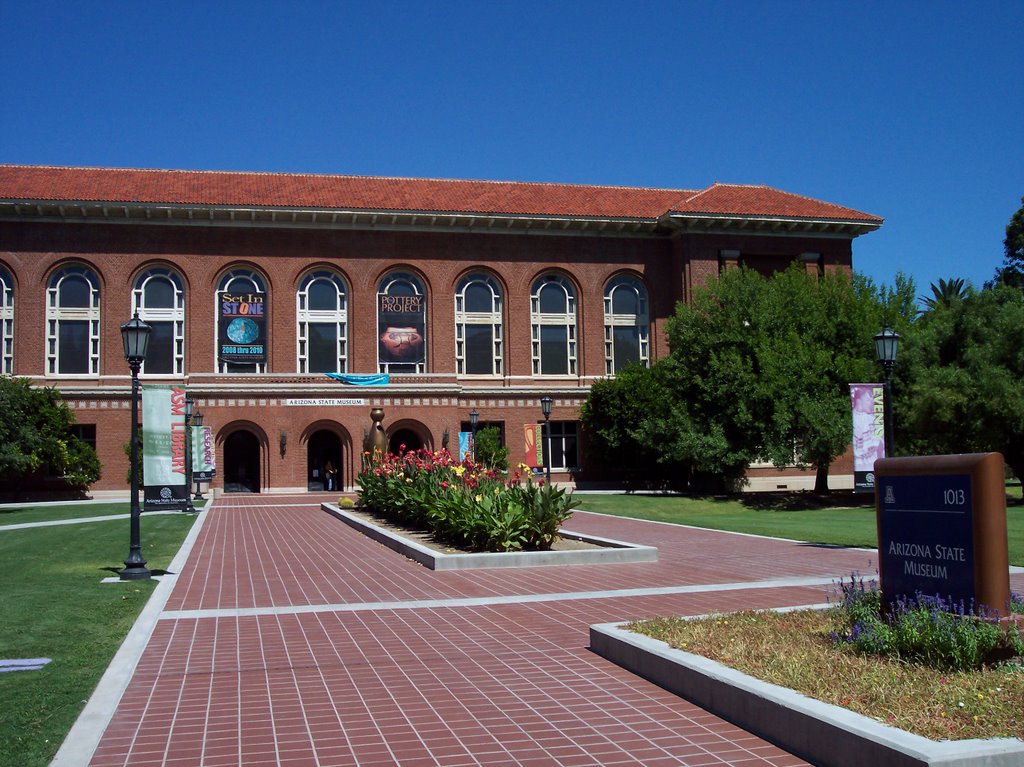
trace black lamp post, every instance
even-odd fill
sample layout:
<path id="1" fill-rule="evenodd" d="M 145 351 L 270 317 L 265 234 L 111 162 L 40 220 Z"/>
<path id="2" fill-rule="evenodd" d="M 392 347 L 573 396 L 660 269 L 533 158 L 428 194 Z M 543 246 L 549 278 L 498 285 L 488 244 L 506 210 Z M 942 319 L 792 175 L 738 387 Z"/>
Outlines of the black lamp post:
<path id="1" fill-rule="evenodd" d="M 122 580 L 150 579 L 151 575 L 141 554 L 140 533 L 140 510 L 138 498 L 138 441 L 138 415 L 139 371 L 146 355 L 151 327 L 141 320 L 136 310 L 135 316 L 121 327 L 125 358 L 130 367 L 132 379 L 131 404 L 130 487 L 130 552 L 119 575 Z"/>
<path id="2" fill-rule="evenodd" d="M 899 341 L 899 334 L 887 326 L 880 332 L 873 337 L 876 350 L 876 358 L 883 366 L 885 373 L 885 379 L 883 389 L 884 422 L 886 455 L 890 457 L 895 457 L 895 448 L 892 407 L 892 370 L 896 361 Z"/>
<path id="3" fill-rule="evenodd" d="M 476 462 L 476 446 L 475 444 L 476 432 L 479 419 L 479 413 L 475 408 L 469 412 L 471 431 L 471 456 L 473 461 Z"/>
<path id="4" fill-rule="evenodd" d="M 192 441 L 191 430 L 192 418 L 194 410 L 194 401 L 186 393 L 185 408 L 185 434 L 186 444 L 185 457 L 186 479 L 185 507 L 183 511 L 195 513 L 196 509 L 192 503 L 191 495 L 192 477 Z"/>
<path id="5" fill-rule="evenodd" d="M 196 412 L 192 417 L 192 423 L 194 427 L 201 428 L 203 424 L 204 417 L 202 413 Z M 193 500 L 205 500 L 205 499 L 201 492 L 201 484 L 200 480 L 194 478 L 195 488 L 195 494 Z"/>
<path id="6" fill-rule="evenodd" d="M 549 419 L 552 411 L 553 399 L 546 395 L 540 399 L 542 413 L 545 419 L 544 437 L 545 441 L 546 455 L 545 465 L 547 484 L 551 485 L 551 467 L 552 455 L 551 450 L 550 427 Z"/>

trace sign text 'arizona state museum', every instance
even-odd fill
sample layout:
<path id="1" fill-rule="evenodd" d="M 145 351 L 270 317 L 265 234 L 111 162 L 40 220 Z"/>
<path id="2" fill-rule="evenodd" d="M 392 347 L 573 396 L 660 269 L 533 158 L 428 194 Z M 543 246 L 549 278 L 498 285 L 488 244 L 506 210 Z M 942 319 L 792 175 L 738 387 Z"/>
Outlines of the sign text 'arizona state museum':
<path id="1" fill-rule="evenodd" d="M 880 577 L 884 601 L 892 603 L 903 597 L 933 596 L 989 614 L 1005 614 L 1009 607 L 1009 566 L 1003 455 L 997 453 L 880 459 L 875 465 Z"/>

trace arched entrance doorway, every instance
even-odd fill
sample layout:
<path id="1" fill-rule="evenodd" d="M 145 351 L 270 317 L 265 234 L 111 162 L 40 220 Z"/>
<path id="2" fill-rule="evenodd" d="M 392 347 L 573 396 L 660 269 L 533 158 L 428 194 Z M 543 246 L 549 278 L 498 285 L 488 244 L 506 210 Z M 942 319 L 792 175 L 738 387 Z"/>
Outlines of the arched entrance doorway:
<path id="1" fill-rule="evenodd" d="M 311 491 L 330 490 L 338 491 L 344 485 L 343 476 L 342 447 L 341 440 L 335 432 L 325 429 L 321 429 L 310 435 L 307 444 L 307 489 Z"/>
<path id="2" fill-rule="evenodd" d="M 423 447 L 423 442 L 418 433 L 408 428 L 399 428 L 389 435 L 389 452 L 397 455 L 409 451 L 417 451 Z"/>
<path id="3" fill-rule="evenodd" d="M 260 442 L 258 437 L 250 431 L 242 429 L 234 432 L 224 440 L 224 491 L 239 493 L 258 493 L 261 487 L 260 476 Z"/>

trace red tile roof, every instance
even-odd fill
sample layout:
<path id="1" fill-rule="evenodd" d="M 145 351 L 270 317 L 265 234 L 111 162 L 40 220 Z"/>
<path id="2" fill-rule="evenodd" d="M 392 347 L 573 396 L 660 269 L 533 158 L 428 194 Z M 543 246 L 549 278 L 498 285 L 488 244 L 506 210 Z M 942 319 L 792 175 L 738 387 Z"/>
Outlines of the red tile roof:
<path id="1" fill-rule="evenodd" d="M 716 183 L 710 187 L 696 193 L 672 206 L 672 212 L 688 213 L 760 216 L 775 216 L 791 218 L 811 218 L 880 221 L 882 219 L 842 206 L 825 202 L 764 186 L 725 184 Z"/>
<path id="2" fill-rule="evenodd" d="M 837 219 L 880 223 L 882 219 L 854 210 L 765 187 L 716 184 L 704 191 L 560 184 L 272 173 L 123 169 L 0 165 L 0 199 L 13 201 L 142 203 L 192 205 L 492 214 L 641 219 L 656 219 L 668 212 Z"/>

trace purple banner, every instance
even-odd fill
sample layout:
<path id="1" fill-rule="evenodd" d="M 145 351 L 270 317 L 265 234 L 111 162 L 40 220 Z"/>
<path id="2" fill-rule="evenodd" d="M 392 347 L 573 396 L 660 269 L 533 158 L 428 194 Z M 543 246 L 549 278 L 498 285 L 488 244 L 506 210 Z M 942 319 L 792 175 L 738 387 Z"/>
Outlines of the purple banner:
<path id="1" fill-rule="evenodd" d="M 853 441 L 855 492 L 874 492 L 875 487 L 874 470 L 874 461 L 885 456 L 884 429 L 884 389 L 881 383 L 858 383 L 850 385 L 853 427 Z"/>

